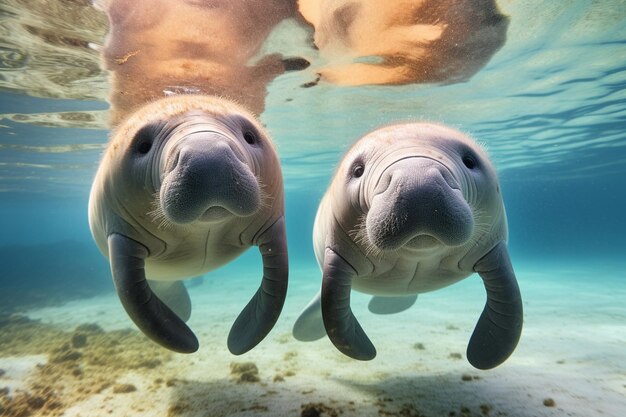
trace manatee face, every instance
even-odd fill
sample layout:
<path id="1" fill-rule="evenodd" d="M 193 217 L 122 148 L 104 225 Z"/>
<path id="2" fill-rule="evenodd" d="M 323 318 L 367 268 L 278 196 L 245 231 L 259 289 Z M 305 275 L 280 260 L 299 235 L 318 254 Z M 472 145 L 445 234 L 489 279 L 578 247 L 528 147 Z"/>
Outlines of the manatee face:
<path id="1" fill-rule="evenodd" d="M 264 157 L 264 151 L 269 145 L 265 136 L 245 118 L 231 115 L 217 117 L 193 111 L 181 115 L 172 120 L 153 122 L 143 126 L 135 133 L 128 157 L 126 171 L 150 173 L 153 187 L 155 191 L 154 198 L 155 211 L 167 221 L 177 225 L 221 221 L 233 216 L 244 217 L 255 214 L 261 205 L 261 190 L 257 179 L 259 163 Z"/>
<path id="2" fill-rule="evenodd" d="M 220 127 L 205 126 L 203 115 L 187 115 L 179 127 L 184 132 L 174 139 L 170 136 L 164 151 L 161 155 L 159 171 L 161 180 L 159 199 L 160 208 L 167 219 L 174 223 L 207 222 L 218 221 L 229 216 L 245 217 L 254 214 L 258 209 L 261 201 L 259 184 L 252 170 L 254 163 L 251 159 L 255 149 L 244 149 L 259 143 L 258 133 L 246 126 L 242 126 L 233 133 Z M 192 124 L 189 132 L 184 131 L 184 126 Z"/>
<path id="3" fill-rule="evenodd" d="M 229 107 L 221 101 L 191 96 L 181 96 L 165 102 L 157 102 L 146 107 L 123 123 L 115 133 L 98 176 L 114 189 L 116 197 L 115 208 L 125 220 L 140 223 L 135 226 L 154 234 L 166 234 L 177 230 L 192 231 L 196 234 L 217 224 L 232 221 L 244 224 L 268 209 L 268 196 L 282 197 L 282 180 L 279 164 L 273 145 L 261 126 L 249 115 L 240 111 L 236 106 Z M 106 234 L 113 232 L 109 223 Z M 150 248 L 152 254 L 162 249 Z"/>
<path id="4" fill-rule="evenodd" d="M 373 132 L 354 145 L 342 162 L 337 174 L 334 201 L 346 200 L 343 216 L 355 225 L 351 229 L 356 242 L 364 246 L 367 252 L 379 253 L 384 251 L 435 252 L 450 247 L 458 247 L 470 244 L 483 233 L 488 220 L 503 215 L 496 173 L 486 154 L 475 142 L 455 130 L 431 124 L 406 124 L 388 127 Z"/>

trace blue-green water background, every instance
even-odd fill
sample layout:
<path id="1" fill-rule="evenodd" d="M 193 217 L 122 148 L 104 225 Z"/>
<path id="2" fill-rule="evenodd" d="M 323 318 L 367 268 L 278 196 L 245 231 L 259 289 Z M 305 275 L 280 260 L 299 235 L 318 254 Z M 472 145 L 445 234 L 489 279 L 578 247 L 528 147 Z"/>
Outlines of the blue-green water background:
<path id="1" fill-rule="evenodd" d="M 601 2 L 579 1 L 560 3 L 538 2 L 504 2 L 500 8 L 511 17 L 507 43 L 479 73 L 463 84 L 340 88 L 322 83 L 310 90 L 299 87 L 314 76 L 314 69 L 283 75 L 270 84 L 263 120 L 277 143 L 285 177 L 287 222 L 292 276 L 291 291 L 298 291 L 299 270 L 310 270 L 316 266 L 310 241 L 316 207 L 344 150 L 363 133 L 382 125 L 405 120 L 433 120 L 467 131 L 485 145 L 499 170 L 510 226 L 510 248 L 514 264 L 548 265 L 558 272 L 559 266 L 596 265 L 620 272 L 626 249 L 626 7 L 623 1 Z M 90 185 L 108 137 L 105 121 L 106 78 L 97 72 L 78 80 L 68 79 L 56 83 L 53 77 L 79 65 L 72 55 L 45 66 L 46 49 L 29 49 L 29 42 L 21 42 L 13 2 L 7 2 L 2 12 L 0 110 L 0 292 L 5 294 L 2 309 L 20 308 L 22 294 L 31 308 L 37 303 L 62 302 L 64 297 L 81 297 L 112 290 L 107 262 L 96 250 L 87 225 L 87 204 Z M 254 249 L 230 265 L 211 274 L 220 279 L 244 270 L 259 270 L 260 260 Z M 97 63 L 97 52 L 84 47 L 100 35 L 96 31 L 85 35 L 85 43 L 56 48 L 56 55 L 82 48 L 81 53 Z M 47 27 L 46 16 L 32 12 L 28 23 Z M 568 280 L 567 276 L 555 274 L 554 280 Z"/>

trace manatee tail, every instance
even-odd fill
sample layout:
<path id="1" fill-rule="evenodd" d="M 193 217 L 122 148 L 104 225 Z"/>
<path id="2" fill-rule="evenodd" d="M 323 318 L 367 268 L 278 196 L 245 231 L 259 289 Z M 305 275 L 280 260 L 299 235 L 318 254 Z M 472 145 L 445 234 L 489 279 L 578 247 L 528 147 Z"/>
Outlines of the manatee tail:
<path id="1" fill-rule="evenodd" d="M 119 298 L 128 315 L 143 333 L 161 346 L 180 353 L 191 353 L 196 351 L 199 346 L 197 338 L 185 323 L 165 304 L 154 294 L 146 279 L 144 267 L 148 251 L 143 245 L 125 236 L 118 234 L 111 234 L 108 238 L 109 256 L 114 284 Z"/>
<path id="2" fill-rule="evenodd" d="M 294 325 L 292 331 L 294 338 L 300 341 L 308 342 L 318 340 L 325 336 L 326 332 L 322 316 L 321 303 L 321 292 L 318 292 L 316 296 L 311 300 L 301 313 Z"/>
<path id="3" fill-rule="evenodd" d="M 408 296 L 393 296 L 389 297 L 385 296 L 373 296 L 368 305 L 369 311 L 375 314 L 384 315 L 399 313 L 408 309 L 416 302 L 418 295 L 410 295 Z"/>
<path id="4" fill-rule="evenodd" d="M 517 281 L 510 260 L 505 242 L 499 242 L 490 252 L 477 262 L 474 268 L 479 274 L 483 280 L 487 294 L 487 302 L 469 342 L 467 353 L 468 361 L 475 367 L 479 369 L 491 369 L 503 363 L 512 353 L 516 347 L 521 334 L 523 319 L 523 312 L 522 301 Z"/>
<path id="5" fill-rule="evenodd" d="M 187 290 L 182 281 L 177 281 L 173 282 L 148 280 L 150 287 L 156 296 L 162 301 L 184 321 L 187 322 L 191 315 L 191 301 Z"/>

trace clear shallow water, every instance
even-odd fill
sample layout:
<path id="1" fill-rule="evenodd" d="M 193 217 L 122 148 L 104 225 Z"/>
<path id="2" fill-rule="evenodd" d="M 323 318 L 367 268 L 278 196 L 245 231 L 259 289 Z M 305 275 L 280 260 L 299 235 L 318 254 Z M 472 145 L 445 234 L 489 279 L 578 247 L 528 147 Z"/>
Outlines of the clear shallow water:
<path id="1" fill-rule="evenodd" d="M 500 1 L 499 8 L 511 18 L 506 43 L 480 72 L 464 83 L 441 85 L 338 87 L 323 82 L 311 88 L 300 87 L 313 79 L 321 63 L 316 51 L 306 45 L 307 31 L 293 23 L 279 25 L 264 47 L 265 52 L 281 50 L 287 55 L 304 56 L 313 63 L 307 70 L 282 75 L 270 85 L 263 120 L 277 143 L 285 177 L 291 273 L 291 285 L 286 311 L 271 338 L 252 358 L 273 367 L 282 359 L 271 350 L 279 336 L 287 333 L 301 306 L 315 290 L 319 279 L 309 239 L 317 205 L 343 152 L 357 137 L 383 124 L 409 120 L 435 120 L 470 133 L 486 146 L 500 173 L 510 227 L 510 246 L 528 313 L 520 349 L 512 356 L 509 371 L 521 372 L 533 363 L 545 364 L 545 373 L 535 373 L 530 380 L 560 386 L 567 397 L 565 411 L 574 415 L 591 401 L 571 402 L 588 385 L 604 384 L 597 395 L 607 395 L 605 415 L 619 415 L 626 377 L 623 300 L 626 240 L 624 176 L 626 172 L 626 7 L 625 1 L 592 2 Z M 39 320 L 48 316 L 37 312 L 39 307 L 59 307 L 56 323 L 68 326 L 67 317 L 78 306 L 64 302 L 96 296 L 107 297 L 111 290 L 108 267 L 90 239 L 86 213 L 89 188 L 107 139 L 106 112 L 107 78 L 98 65 L 98 50 L 106 30 L 106 19 L 84 2 L 61 2 L 43 8 L 36 2 L 5 0 L 0 6 L 0 242 L 0 311 L 26 313 Z M 223 303 L 235 312 L 258 284 L 255 274 L 261 264 L 254 249 L 230 265 L 206 276 L 207 283 L 220 282 L 219 294 L 246 293 Z M 400 372 L 390 355 L 380 360 L 366 376 L 358 373 L 363 369 L 333 357 L 324 367 L 347 366 L 338 397 L 346 399 L 368 390 L 384 397 L 384 389 L 376 385 L 376 372 Z M 433 296 L 449 316 L 425 319 L 442 347 L 452 339 L 436 325 L 453 324 L 469 332 L 483 302 L 476 302 L 476 314 L 444 307 L 460 304 L 464 297 L 453 291 Z M 402 376 L 420 392 L 441 369 L 456 375 L 466 371 L 468 365 L 448 360 L 447 352 L 440 358 L 429 356 L 430 365 Z M 511 391 L 504 393 L 489 385 L 482 393 L 494 392 L 500 408 L 514 415 L 558 415 L 558 410 L 540 405 L 524 414 L 505 407 L 512 392 L 526 389 L 526 379 L 510 386 L 506 369 L 494 371 Z M 378 340 L 403 341 L 408 346 L 422 339 L 402 339 L 408 328 L 389 324 L 403 321 L 392 319 L 361 319 L 370 326 L 387 326 L 391 334 L 374 333 Z M 227 328 L 206 329 L 205 349 L 220 351 L 218 364 L 236 360 L 224 351 Z M 289 342 L 284 345 L 313 361 L 331 354 L 331 349 Z M 577 365 L 566 372 L 551 371 L 546 364 L 561 360 L 564 345 L 573 343 L 566 351 Z M 430 417 L 461 406 L 455 402 L 448 408 L 429 403 L 420 410 Z M 102 308 L 85 316 L 107 328 Z M 458 381 L 434 378 L 435 386 L 453 390 Z M 286 381 L 285 390 L 309 389 L 304 382 Z M 593 383 L 571 375 L 593 371 Z M 460 352 L 469 334 L 454 338 Z M 117 326 L 131 326 L 119 310 Z M 232 317 L 215 316 L 215 322 L 231 323 Z M 229 378 L 227 369 L 225 375 L 208 373 L 204 378 Z M 299 375 L 317 371 L 301 364 Z M 415 398 L 406 392 L 395 399 L 405 401 Z M 594 334 L 580 335 L 581 329 L 592 329 Z M 245 286 L 231 276 L 246 277 Z M 197 291 L 216 289 L 205 283 Z M 207 361 L 206 350 L 196 362 Z M 472 290 L 482 291 L 474 279 Z M 363 415 L 377 410 L 362 408 Z M 415 373 L 427 380 L 411 379 Z"/>

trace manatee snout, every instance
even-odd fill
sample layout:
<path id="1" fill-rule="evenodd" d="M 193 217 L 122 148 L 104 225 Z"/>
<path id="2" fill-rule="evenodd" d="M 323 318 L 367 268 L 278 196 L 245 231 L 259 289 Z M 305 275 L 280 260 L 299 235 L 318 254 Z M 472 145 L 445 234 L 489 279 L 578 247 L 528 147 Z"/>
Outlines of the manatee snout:
<path id="1" fill-rule="evenodd" d="M 197 134 L 182 141 L 168 156 L 169 160 L 165 165 L 166 169 L 160 191 L 160 198 L 163 212 L 170 221 L 179 224 L 189 223 L 197 220 L 204 221 L 216 221 L 232 215 L 243 217 L 253 215 L 260 206 L 260 189 L 257 179 L 248 166 L 228 142 L 229 139 L 218 134 L 206 135 Z"/>
<path id="2" fill-rule="evenodd" d="M 469 240 L 475 227 L 472 211 L 463 196 L 459 183 L 445 165 L 428 158 L 413 157 L 398 161 L 386 169 L 378 181 L 366 220 L 367 235 L 371 243 L 382 250 L 395 250 L 405 246 L 417 249 L 431 247 L 436 245 L 457 246 L 461 245 Z"/>

